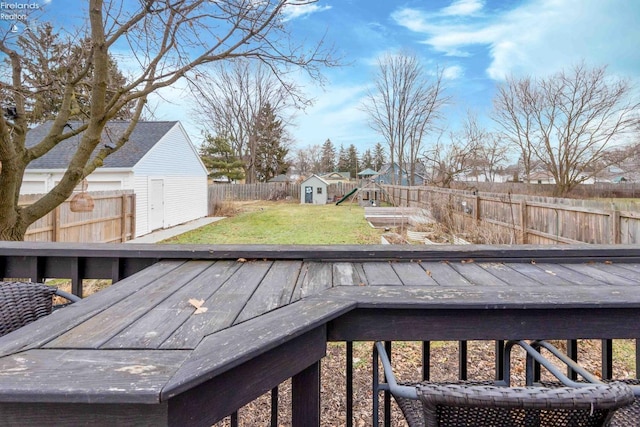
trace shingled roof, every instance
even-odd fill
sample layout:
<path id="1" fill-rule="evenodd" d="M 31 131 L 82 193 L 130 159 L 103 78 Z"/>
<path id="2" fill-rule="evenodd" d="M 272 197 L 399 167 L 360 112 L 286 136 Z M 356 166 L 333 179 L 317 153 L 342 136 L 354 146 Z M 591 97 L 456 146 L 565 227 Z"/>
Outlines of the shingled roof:
<path id="1" fill-rule="evenodd" d="M 176 125 L 177 121 L 150 121 L 146 122 L 138 122 L 129 140 L 121 149 L 110 155 L 105 159 L 103 167 L 120 168 L 129 168 L 137 164 L 146 153 L 171 129 Z M 36 159 L 29 164 L 27 169 L 62 169 L 67 168 L 82 136 L 78 135 L 61 142 L 41 158 Z M 106 143 L 113 140 L 114 144 L 129 124 L 129 121 L 114 121 L 108 123 L 103 132 L 102 140 Z M 29 131 L 27 135 L 26 146 L 30 147 L 40 142 L 47 134 L 51 128 L 53 122 L 49 121 Z M 68 124 L 73 128 L 80 126 L 81 122 L 69 122 Z M 96 149 L 96 153 L 101 148 L 100 144 Z"/>

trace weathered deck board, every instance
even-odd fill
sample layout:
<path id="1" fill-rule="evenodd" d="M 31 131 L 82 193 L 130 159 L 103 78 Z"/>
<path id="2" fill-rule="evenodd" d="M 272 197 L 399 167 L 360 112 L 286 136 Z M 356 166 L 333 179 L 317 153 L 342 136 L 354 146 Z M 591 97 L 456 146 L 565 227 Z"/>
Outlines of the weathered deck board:
<path id="1" fill-rule="evenodd" d="M 126 285 L 116 284 L 100 292 L 100 297 L 91 297 L 84 299 L 82 305 L 72 305 L 51 315 L 54 322 L 40 322 L 27 325 L 22 328 L 23 334 L 17 335 L 7 335 L 0 338 L 0 356 L 31 348 L 37 348 L 41 346 L 106 309 L 105 301 L 116 303 L 126 298 L 170 273 L 185 262 L 181 260 L 159 262 L 148 268 L 130 277 L 127 281 Z"/>
<path id="2" fill-rule="evenodd" d="M 390 264 L 400 279 L 404 286 L 438 286 L 437 282 L 430 276 L 426 272 L 418 263 L 408 262 L 398 262 Z"/>
<path id="3" fill-rule="evenodd" d="M 279 261 L 274 263 L 256 290 L 240 313 L 235 322 L 236 324 L 261 315 L 289 303 L 302 266 L 302 261 Z"/>
<path id="4" fill-rule="evenodd" d="M 211 264 L 206 261 L 193 261 L 183 264 L 162 277 L 156 279 L 154 283 L 138 291 L 135 298 L 126 299 L 116 302 L 107 308 L 76 327 L 71 331 L 64 334 L 47 344 L 46 348 L 98 348 L 145 314 L 153 307 L 161 302 L 184 285 L 201 273 Z"/>
<path id="5" fill-rule="evenodd" d="M 329 263 L 314 262 L 305 262 L 302 267 L 291 301 L 297 301 L 303 298 L 317 293 L 331 286 L 333 279 L 333 266 Z"/>
<path id="6" fill-rule="evenodd" d="M 162 344 L 160 348 L 167 349 L 195 348 L 205 336 L 231 326 L 272 265 L 271 261 L 252 261 L 243 263 L 241 267 L 233 273 L 213 295 L 204 302 L 203 307 L 207 308 L 206 312 L 192 316 L 188 319 Z"/>
<path id="7" fill-rule="evenodd" d="M 374 286 L 389 285 L 402 286 L 403 283 L 394 270 L 390 262 L 368 262 L 363 264 L 363 268 L 369 285 Z"/>
<path id="8" fill-rule="evenodd" d="M 586 265 L 603 273 L 607 279 L 615 281 L 619 279 L 632 282 L 635 284 L 640 284 L 640 269 L 636 272 L 630 272 L 630 270 L 625 268 L 619 264 L 597 263 L 590 263 Z M 585 265 L 583 264 L 576 264 L 579 265 Z"/>
<path id="9" fill-rule="evenodd" d="M 474 263 L 488 272 L 510 286 L 535 286 L 539 285 L 539 282 L 511 268 L 509 264 L 492 262 L 490 263 Z"/>
<path id="10" fill-rule="evenodd" d="M 467 262 L 463 263 L 451 263 L 448 265 L 455 270 L 470 282 L 477 286 L 504 286 L 508 284 L 495 275 L 490 271 L 481 267 L 474 262 Z"/>
<path id="11" fill-rule="evenodd" d="M 419 264 L 427 273 L 431 277 L 437 282 L 439 286 L 450 287 L 456 287 L 460 286 L 462 287 L 471 286 L 472 284 L 462 276 L 446 262 L 423 262 Z"/>
<path id="12" fill-rule="evenodd" d="M 52 349 L 46 350 L 34 349 L 0 359 L 0 401 L 7 402 L 22 401 L 26 398 L 31 402 L 92 403 L 159 403 L 159 392 L 189 356 L 190 351 L 164 351 L 150 350 L 142 352 L 134 350 L 94 350 L 76 349 L 72 350 Z M 30 365 L 38 365 L 38 370 L 24 375 Z"/>
<path id="13" fill-rule="evenodd" d="M 569 270 L 574 271 L 584 276 L 590 277 L 604 285 L 623 285 L 634 286 L 639 283 L 624 277 L 620 277 L 606 272 L 592 265 L 586 264 L 564 264 L 562 267 Z"/>
<path id="14" fill-rule="evenodd" d="M 613 265 L 617 265 L 622 268 L 629 271 L 633 274 L 638 275 L 640 275 L 640 263 L 632 263 L 628 262 L 630 263 L 618 263 Z"/>
<path id="15" fill-rule="evenodd" d="M 357 300 L 359 308 L 404 309 L 438 307 L 443 310 L 469 308 L 488 309 L 492 308 L 499 309 L 508 306 L 515 309 L 571 307 L 572 308 L 605 306 L 612 307 L 637 307 L 640 302 L 640 292 L 629 299 L 629 286 L 577 286 L 569 292 L 564 287 L 538 286 L 528 287 L 469 286 L 453 289 L 446 287 L 423 287 L 374 286 L 357 289 L 349 287 L 333 288 L 325 292 L 326 297 L 332 299 Z"/>
<path id="16" fill-rule="evenodd" d="M 592 276 L 584 274 L 575 269 L 570 269 L 561 264 L 542 263 L 537 265 L 539 268 L 543 269 L 547 272 L 551 272 L 555 275 L 575 285 L 604 285 L 606 283 Z"/>
<path id="17" fill-rule="evenodd" d="M 275 347 L 289 339 L 339 316 L 355 306 L 354 301 L 334 300 L 322 298 L 310 298 L 292 304 L 259 317 L 206 337 L 167 385 L 162 395 L 163 400 L 176 395 L 197 384 L 201 383 L 227 369 L 230 364 L 237 366 Z M 243 337 L 242 341 L 235 338 L 239 336 Z"/>
<path id="18" fill-rule="evenodd" d="M 232 261 L 218 261 L 211 264 L 201 273 L 189 281 L 188 285 L 182 286 L 160 303 L 153 307 L 146 313 L 113 338 L 100 347 L 103 348 L 147 348 L 156 349 L 187 320 L 194 315 L 195 307 L 189 303 L 189 299 L 202 300 L 208 300 L 238 268 L 242 264 Z"/>
<path id="19" fill-rule="evenodd" d="M 536 281 L 541 285 L 558 286 L 570 286 L 571 282 L 557 275 L 551 270 L 540 268 L 537 264 L 519 263 L 510 263 L 509 267 L 525 276 L 526 276 Z"/>
<path id="20" fill-rule="evenodd" d="M 357 264 L 346 262 L 335 262 L 333 265 L 333 281 L 332 286 L 345 286 L 362 285 L 366 284 L 366 278 L 362 277 L 364 276 L 361 266 Z"/>

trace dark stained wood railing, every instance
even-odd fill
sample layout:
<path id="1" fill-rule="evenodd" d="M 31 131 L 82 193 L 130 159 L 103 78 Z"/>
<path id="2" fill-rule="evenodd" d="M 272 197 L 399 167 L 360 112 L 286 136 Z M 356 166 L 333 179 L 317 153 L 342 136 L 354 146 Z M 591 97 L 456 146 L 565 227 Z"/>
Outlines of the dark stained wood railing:
<path id="1" fill-rule="evenodd" d="M 27 278 L 34 281 L 40 281 L 45 278 L 67 278 L 72 280 L 74 294 L 83 295 L 82 283 L 83 279 L 110 279 L 115 282 L 138 272 L 162 259 L 227 259 L 249 254 L 257 259 L 275 256 L 272 248 L 256 246 L 249 250 L 245 247 L 228 246 L 211 249 L 200 246 L 115 245 L 43 244 L 15 244 L 4 242 L 0 246 L 0 277 L 5 278 Z M 319 361 L 300 370 L 292 379 L 292 419 L 294 425 L 304 425 L 310 420 L 318 420 L 320 416 L 320 365 Z M 353 384 L 353 341 L 347 341 L 345 346 L 346 356 L 346 388 L 345 392 L 346 426 L 353 426 Z M 603 378 L 611 378 L 613 374 L 613 347 L 611 339 L 602 340 L 602 360 L 601 371 Z M 352 253 L 352 248 L 348 247 L 320 247 L 311 255 L 320 260 L 340 259 L 346 253 Z M 458 374 L 460 380 L 468 377 L 468 354 L 466 341 L 459 341 L 458 350 L 459 369 Z M 430 379 L 431 346 L 429 341 L 424 341 L 422 345 L 423 379 Z M 309 257 L 310 251 L 290 246 L 277 253 L 278 257 L 285 259 L 298 259 L 303 255 Z M 271 426 L 280 425 L 278 418 L 279 411 L 278 390 L 278 386 L 271 391 Z M 530 249 L 513 249 L 499 256 L 515 259 L 531 259 Z M 335 324 L 333 333 L 336 339 L 324 330 L 317 332 L 324 334 L 327 340 L 341 341 L 341 329 L 348 326 Z M 385 256 L 384 249 L 375 248 L 357 255 L 362 258 Z M 579 341 L 569 340 L 566 345 L 570 357 L 577 359 Z M 568 260 L 575 256 L 584 259 L 586 252 L 565 248 L 562 255 Z M 412 259 L 413 251 L 409 248 L 403 251 L 388 252 L 395 258 Z M 383 418 L 386 425 L 390 425 L 390 396 L 385 396 L 385 414 Z M 496 352 L 495 375 L 499 378 L 502 368 L 501 352 Z M 538 260 L 553 259 L 558 254 L 538 252 Z M 640 352 L 636 344 L 636 377 L 640 372 Z M 231 425 L 238 425 L 238 413 L 231 416 Z M 610 252 L 606 260 L 615 260 L 617 255 Z M 595 252 L 586 254 L 596 260 L 599 255 Z M 638 254 L 626 257 L 640 262 Z M 441 258 L 446 249 L 432 255 Z M 386 349 L 392 354 L 392 345 L 389 341 Z M 503 342 L 498 340 L 495 347 L 502 348 Z M 483 249 L 479 248 L 477 255 L 481 256 Z M 493 260 L 492 256 L 485 256 L 485 260 Z M 450 253 L 453 260 L 456 256 L 455 252 Z M 242 408 L 234 408 L 239 411 L 241 418 Z"/>

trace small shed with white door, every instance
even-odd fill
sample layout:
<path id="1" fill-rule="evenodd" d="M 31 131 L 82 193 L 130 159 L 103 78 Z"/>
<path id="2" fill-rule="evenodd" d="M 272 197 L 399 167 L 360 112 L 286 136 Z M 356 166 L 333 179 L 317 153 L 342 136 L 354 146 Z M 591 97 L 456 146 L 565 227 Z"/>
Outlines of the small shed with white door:
<path id="1" fill-rule="evenodd" d="M 326 204 L 328 196 L 328 183 L 317 175 L 313 175 L 301 183 L 301 204 Z"/>
<path id="2" fill-rule="evenodd" d="M 207 171 L 183 126 L 177 121 L 140 121 L 136 126 L 128 141 L 123 147 L 106 158 L 103 165 L 86 178 L 88 191 L 133 190 L 136 196 L 136 208 L 135 237 L 141 236 L 155 230 L 170 227 L 207 216 Z M 25 172 L 21 194 L 37 194 L 49 192 L 61 179 L 79 142 L 81 134 L 61 142 L 44 156 L 31 162 Z M 128 125 L 128 121 L 115 121 L 107 123 L 102 139 L 105 144 L 116 141 Z M 29 131 L 27 138 L 27 146 L 36 145 L 48 132 L 53 122 L 47 122 Z M 69 122 L 72 129 L 82 123 Z"/>

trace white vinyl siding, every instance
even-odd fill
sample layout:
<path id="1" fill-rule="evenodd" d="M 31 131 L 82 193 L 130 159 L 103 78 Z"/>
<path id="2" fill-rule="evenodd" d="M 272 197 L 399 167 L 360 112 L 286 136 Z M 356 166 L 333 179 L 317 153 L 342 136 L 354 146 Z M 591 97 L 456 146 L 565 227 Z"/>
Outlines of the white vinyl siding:
<path id="1" fill-rule="evenodd" d="M 163 136 L 160 140 L 134 167 L 135 175 L 158 176 L 198 176 L 206 178 L 207 172 L 205 168 L 200 160 L 196 150 L 190 142 L 181 125 L 178 122 L 172 129 Z"/>
<path id="2" fill-rule="evenodd" d="M 197 152 L 190 142 L 181 125 L 177 124 L 134 166 L 135 176 L 135 187 L 137 211 L 136 220 L 136 236 L 140 236 L 151 232 L 149 225 L 149 191 L 151 179 L 162 179 L 164 184 L 164 228 L 169 227 L 207 216 L 207 172 L 199 158 Z"/>

